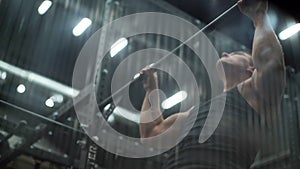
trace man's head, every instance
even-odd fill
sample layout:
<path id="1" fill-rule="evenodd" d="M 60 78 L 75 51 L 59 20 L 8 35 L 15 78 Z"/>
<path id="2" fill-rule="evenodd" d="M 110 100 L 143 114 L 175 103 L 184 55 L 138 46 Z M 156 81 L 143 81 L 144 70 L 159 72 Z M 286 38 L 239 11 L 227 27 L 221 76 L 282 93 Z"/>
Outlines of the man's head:
<path id="1" fill-rule="evenodd" d="M 223 52 L 221 58 L 217 61 L 216 66 L 219 76 L 224 83 L 225 87 L 229 87 L 230 88 L 251 77 L 254 70 L 253 63 L 251 55 L 245 52 L 240 51 L 229 53 Z M 224 72 L 222 71 L 222 67 L 223 65 Z"/>

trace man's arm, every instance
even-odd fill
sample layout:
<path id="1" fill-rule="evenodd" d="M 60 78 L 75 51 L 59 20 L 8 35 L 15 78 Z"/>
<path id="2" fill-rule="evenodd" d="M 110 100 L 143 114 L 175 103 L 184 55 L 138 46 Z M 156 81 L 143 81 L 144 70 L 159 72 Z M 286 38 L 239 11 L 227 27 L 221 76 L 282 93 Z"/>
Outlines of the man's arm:
<path id="1" fill-rule="evenodd" d="M 158 126 L 164 121 L 161 110 L 159 105 L 160 101 L 158 89 L 157 75 L 156 73 L 152 73 L 150 69 L 144 69 L 142 72 L 146 77 L 143 84 L 146 91 L 141 110 L 140 119 L 140 133 L 142 138 L 149 137 L 154 135 L 154 130 L 157 130 Z M 151 96 L 151 101 L 153 102 L 150 102 L 150 94 Z"/>
<path id="2" fill-rule="evenodd" d="M 188 115 L 191 110 L 191 109 L 185 112 L 179 113 L 174 114 L 165 119 L 163 118 L 162 113 L 160 107 L 160 103 L 158 87 L 157 74 L 152 72 L 149 68 L 144 68 L 141 73 L 146 75 L 147 77 L 144 81 L 144 87 L 146 91 L 146 92 L 141 110 L 140 119 L 140 132 L 141 138 L 145 138 L 152 137 L 158 135 L 162 133 L 170 127 L 176 120 L 185 119 Z M 177 131 L 172 131 L 175 132 L 179 132 Z"/>
<path id="3" fill-rule="evenodd" d="M 252 54 L 255 70 L 252 77 L 253 86 L 256 91 L 266 104 L 270 104 L 274 105 L 279 104 L 280 98 L 284 90 L 285 84 L 285 66 L 283 53 L 282 48 L 276 35 L 274 32 L 267 15 L 268 4 L 267 0 L 240 0 L 238 3 L 241 12 L 248 16 L 252 20 L 255 27 L 255 32 L 253 41 L 253 45 Z"/>

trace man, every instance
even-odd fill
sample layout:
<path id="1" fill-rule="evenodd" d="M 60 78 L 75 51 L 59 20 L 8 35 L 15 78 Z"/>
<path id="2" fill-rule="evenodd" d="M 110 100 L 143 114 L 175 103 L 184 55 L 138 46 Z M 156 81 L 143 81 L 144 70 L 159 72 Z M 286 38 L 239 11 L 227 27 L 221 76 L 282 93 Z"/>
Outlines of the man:
<path id="1" fill-rule="evenodd" d="M 187 136 L 181 141 L 177 147 L 176 154 L 173 150 L 163 168 L 211 168 L 215 169 L 226 168 L 249 168 L 264 142 L 263 136 L 267 135 L 268 130 L 276 126 L 276 116 L 280 111 L 280 105 L 281 99 L 285 86 L 285 65 L 281 46 L 269 22 L 267 14 L 268 4 L 267 0 L 239 0 L 238 5 L 241 12 L 252 20 L 255 30 L 253 42 L 252 55 L 241 51 L 229 53 L 223 53 L 221 57 L 216 64 L 217 71 L 224 85 L 224 91 L 227 95 L 223 116 L 215 132 L 208 141 L 202 144 L 198 143 L 198 138 L 209 109 L 209 105 L 205 105 L 199 108 L 198 116 L 195 124 Z M 142 106 L 140 130 L 142 141 L 146 138 L 150 138 L 164 133 L 177 120 L 187 120 L 192 109 L 185 112 L 177 113 L 165 119 L 162 116 L 159 104 L 159 96 L 158 92 L 152 92 L 158 89 L 157 76 L 151 69 L 146 67 L 141 73 L 148 75 L 144 82 L 144 87 L 146 91 L 146 95 Z M 150 94 L 155 99 L 149 100 Z M 153 122 L 153 112 L 156 113 Z M 181 125 L 184 129 L 185 122 Z M 224 71 L 221 71 L 223 65 Z"/>

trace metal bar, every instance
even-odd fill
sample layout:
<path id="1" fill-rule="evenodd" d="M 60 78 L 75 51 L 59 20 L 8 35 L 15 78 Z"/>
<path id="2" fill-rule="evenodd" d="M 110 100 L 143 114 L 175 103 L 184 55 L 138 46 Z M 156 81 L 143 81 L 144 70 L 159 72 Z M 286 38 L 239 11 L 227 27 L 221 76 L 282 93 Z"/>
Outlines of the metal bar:
<path id="1" fill-rule="evenodd" d="M 45 134 L 47 134 L 49 127 L 47 124 L 41 123 L 35 127 L 35 134 L 34 134 L 27 139 L 15 149 L 3 154 L 0 160 L 0 167 L 3 167 L 12 160 L 16 158 L 17 156 L 21 154 L 21 150 L 27 148 L 34 143 L 39 139 Z M 59 118 L 63 116 L 67 111 L 73 107 L 73 100 L 70 100 L 62 106 L 56 111 L 52 113 L 52 115 L 48 117 L 40 116 L 36 116 L 37 117 L 41 118 L 47 122 L 52 122 L 57 125 L 65 127 L 69 129 L 74 130 L 72 127 L 68 126 L 68 127 L 62 123 L 58 122 Z M 74 103 L 75 104 L 84 98 L 85 96 L 89 94 L 89 93 L 84 90 L 82 94 L 81 92 L 76 98 L 79 98 L 76 100 L 75 98 Z M 35 116 L 36 113 L 29 111 L 25 109 L 21 108 L 21 110 L 25 112 Z M 7 104 L 19 109 L 20 107 L 11 104 Z M 77 131 L 84 133 L 78 130 L 76 130 L 76 131 Z M 7 102 L 3 102 L 4 104 Z M 89 88 L 86 89 L 89 90 Z"/>
<path id="2" fill-rule="evenodd" d="M 37 159 L 44 161 L 47 161 L 55 163 L 62 165 L 69 166 L 71 165 L 77 168 L 80 168 L 74 165 L 69 157 L 62 155 L 61 156 L 56 154 L 51 153 L 38 149 L 23 149 L 19 151 L 23 152 L 21 153 L 27 155 L 32 156 Z"/>
<path id="3" fill-rule="evenodd" d="M 21 152 L 20 150 L 26 147 L 28 147 L 38 140 L 41 136 L 45 133 L 47 125 L 43 124 L 39 125 L 38 125 L 36 129 L 37 129 L 36 134 L 35 134 L 32 136 L 30 136 L 30 139 L 28 139 L 23 142 L 14 149 L 7 152 L 3 154 L 0 160 L 0 167 L 4 167 L 11 161 L 21 154 Z"/>

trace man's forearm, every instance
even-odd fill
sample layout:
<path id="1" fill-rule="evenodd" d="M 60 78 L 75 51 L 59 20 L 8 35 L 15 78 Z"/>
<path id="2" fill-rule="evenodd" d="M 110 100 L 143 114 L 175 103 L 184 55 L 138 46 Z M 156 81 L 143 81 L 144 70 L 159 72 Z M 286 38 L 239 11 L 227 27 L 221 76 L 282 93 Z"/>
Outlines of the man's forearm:
<path id="1" fill-rule="evenodd" d="M 257 70 L 262 69 L 266 66 L 266 64 L 270 63 L 269 65 L 277 66 L 281 66 L 285 64 L 284 63 L 282 48 L 276 35 L 271 25 L 268 17 L 267 14 L 263 14 L 254 19 L 253 21 L 255 28 L 255 32 L 253 42 L 253 53 L 252 51 L 254 65 Z"/>
<path id="2" fill-rule="evenodd" d="M 146 92 L 146 93 L 141 110 L 141 118 L 142 122 L 152 122 L 156 125 L 161 122 L 161 118 L 157 118 L 160 117 L 162 113 L 160 107 L 159 103 L 160 103 L 159 95 L 159 91 L 157 90 L 155 90 L 151 92 Z"/>
<path id="3" fill-rule="evenodd" d="M 160 107 L 159 91 L 157 90 L 153 90 L 151 91 L 147 91 L 145 96 L 141 110 L 140 119 L 140 132 L 142 137 L 146 137 L 150 135 L 150 134 L 157 125 L 161 124 L 164 119 L 163 118 L 162 113 Z"/>

